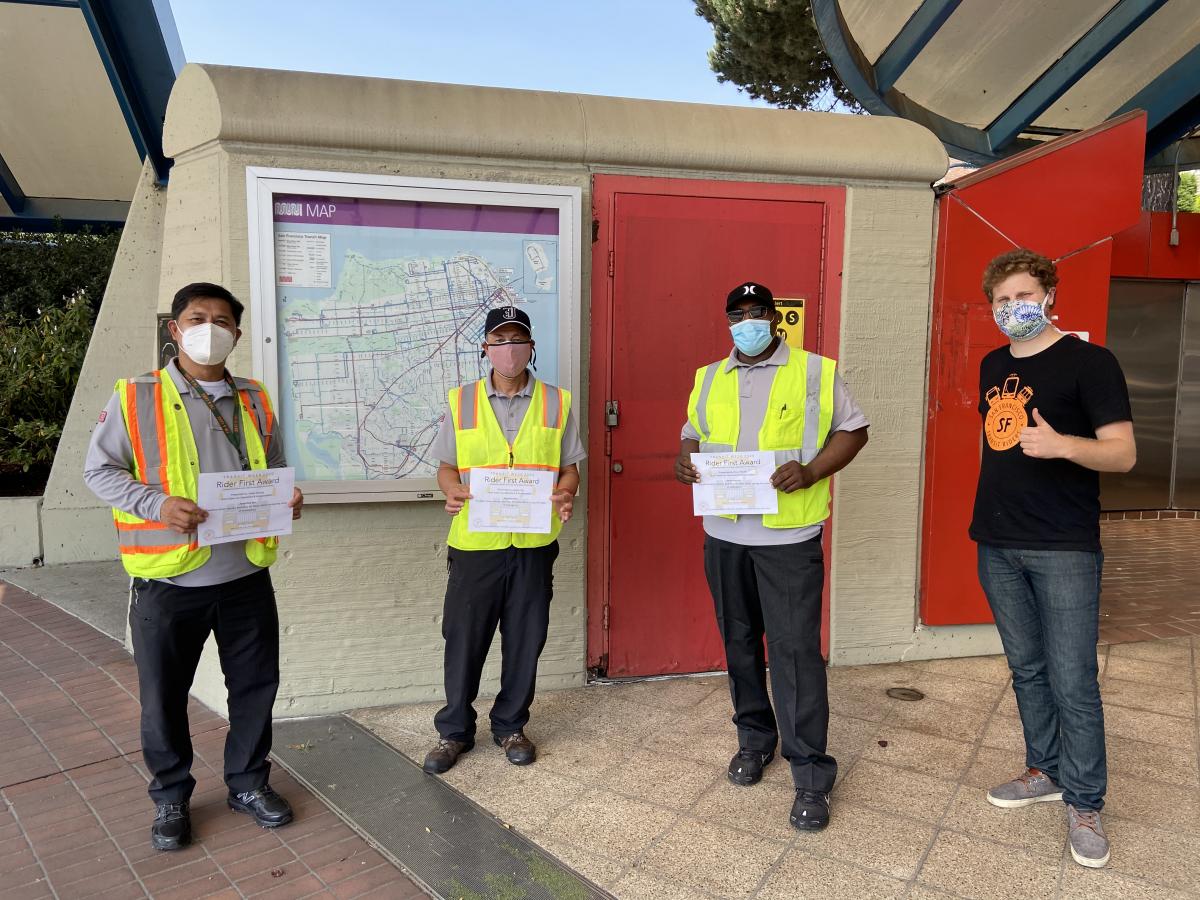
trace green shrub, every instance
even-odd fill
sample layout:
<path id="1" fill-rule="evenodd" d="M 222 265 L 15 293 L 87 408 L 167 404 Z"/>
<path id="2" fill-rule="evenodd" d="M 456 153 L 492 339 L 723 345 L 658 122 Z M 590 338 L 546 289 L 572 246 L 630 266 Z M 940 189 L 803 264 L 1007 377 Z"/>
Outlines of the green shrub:
<path id="1" fill-rule="evenodd" d="M 91 336 L 94 315 L 82 292 L 69 300 L 65 306 L 43 310 L 33 319 L 24 321 L 0 320 L 0 353 L 4 354 L 0 367 L 0 466 L 28 469 L 32 466 L 48 465 L 52 462 Z"/>
<path id="2" fill-rule="evenodd" d="M 73 233 L 60 230 L 49 233 L 0 231 L 0 320 L 12 321 L 37 318 L 37 311 L 63 306 L 67 300 L 83 293 L 86 303 L 98 311 L 120 238 L 120 230 Z"/>
<path id="3" fill-rule="evenodd" d="M 50 234 L 0 230 L 0 492 L 38 492 L 53 459 L 90 338 L 95 312 L 99 309 L 120 238 L 120 229 L 70 234 L 60 227 Z M 12 483 L 11 473 L 29 473 Z"/>

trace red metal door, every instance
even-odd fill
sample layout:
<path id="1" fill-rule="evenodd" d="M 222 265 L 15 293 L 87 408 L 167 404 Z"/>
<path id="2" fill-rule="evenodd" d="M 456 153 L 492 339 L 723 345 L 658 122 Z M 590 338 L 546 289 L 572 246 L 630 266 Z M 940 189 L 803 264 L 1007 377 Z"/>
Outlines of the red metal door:
<path id="1" fill-rule="evenodd" d="M 723 308 L 724 294 L 739 282 L 751 279 L 767 284 L 778 296 L 806 299 L 806 346 L 817 350 L 829 280 L 840 280 L 842 189 L 609 177 L 595 178 L 597 234 L 593 257 L 593 317 L 589 499 L 589 663 L 611 677 L 705 671 L 725 668 L 702 563 L 702 528 L 691 512 L 689 491 L 674 480 L 672 467 L 696 368 L 729 353 L 731 345 Z M 609 427 L 605 414 L 607 400 L 616 401 L 619 425 Z M 827 235 L 837 232 L 836 248 Z"/>

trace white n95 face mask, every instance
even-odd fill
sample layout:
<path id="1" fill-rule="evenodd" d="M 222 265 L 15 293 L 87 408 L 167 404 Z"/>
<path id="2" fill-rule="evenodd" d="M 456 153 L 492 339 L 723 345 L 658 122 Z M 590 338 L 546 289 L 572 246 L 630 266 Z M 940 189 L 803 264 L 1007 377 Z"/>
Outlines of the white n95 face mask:
<path id="1" fill-rule="evenodd" d="M 189 328 L 182 332 L 181 347 L 190 359 L 201 365 L 214 365 L 223 363 L 232 351 L 237 340 L 229 330 L 211 323 L 205 323 Z"/>

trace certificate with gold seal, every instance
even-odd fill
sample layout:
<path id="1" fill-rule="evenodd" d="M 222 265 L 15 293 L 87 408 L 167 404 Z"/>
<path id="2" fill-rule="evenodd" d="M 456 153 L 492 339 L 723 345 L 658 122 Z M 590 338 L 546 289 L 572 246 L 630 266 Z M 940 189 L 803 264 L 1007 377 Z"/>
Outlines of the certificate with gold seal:
<path id="1" fill-rule="evenodd" d="M 693 484 L 693 515 L 773 514 L 778 512 L 778 493 L 769 480 L 777 468 L 773 451 L 746 451 L 742 452 L 694 453 L 690 457 L 699 472 L 700 482 Z"/>
<path id="2" fill-rule="evenodd" d="M 548 534 L 551 530 L 552 503 L 551 496 L 557 475 L 555 471 L 515 468 L 491 469 L 471 469 L 469 480 L 471 499 L 468 505 L 468 529 L 477 532 L 506 532 Z"/>

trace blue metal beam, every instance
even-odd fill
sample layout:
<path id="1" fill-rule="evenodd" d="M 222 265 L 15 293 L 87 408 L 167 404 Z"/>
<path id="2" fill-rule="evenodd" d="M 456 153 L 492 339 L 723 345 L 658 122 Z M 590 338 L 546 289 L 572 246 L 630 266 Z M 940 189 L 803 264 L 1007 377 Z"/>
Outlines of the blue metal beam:
<path id="1" fill-rule="evenodd" d="M 874 66 L 876 90 L 882 94 L 887 93 L 946 21 L 960 5 L 961 0 L 924 0 L 877 60 Z"/>
<path id="2" fill-rule="evenodd" d="M 916 122 L 930 129 L 956 158 L 974 163 L 986 163 L 994 160 L 995 156 L 982 131 L 953 121 L 924 108 L 894 88 L 882 93 L 876 88 L 872 68 L 859 47 L 850 37 L 837 0 L 812 0 L 812 9 L 819 36 L 839 78 L 865 109 L 873 114 L 899 116 Z"/>
<path id="3" fill-rule="evenodd" d="M 1168 0 L 1121 0 L 1046 71 L 1031 84 L 986 130 L 989 145 L 997 151 L 1005 147 L 1146 20 L 1165 4 Z"/>
<path id="4" fill-rule="evenodd" d="M 0 217 L 0 230 L 13 228 L 33 232 L 54 231 L 60 226 L 69 231 L 77 231 L 86 227 L 96 229 L 123 226 L 131 203 L 123 201 L 66 200 L 29 197 L 21 213 Z"/>
<path id="5" fill-rule="evenodd" d="M 1173 143 L 1186 135 L 1200 123 L 1200 47 L 1198 45 L 1169 67 L 1113 114 L 1113 116 L 1135 109 L 1144 109 L 1147 113 L 1147 157 L 1151 157 L 1163 151 Z"/>
<path id="6" fill-rule="evenodd" d="M 178 44 L 168 6 L 164 14 L 154 0 L 80 0 L 80 8 L 88 25 L 139 155 L 150 159 L 160 183 L 165 183 L 170 165 L 162 150 L 162 134 L 167 102 L 181 60 L 171 43 Z"/>
<path id="7" fill-rule="evenodd" d="M 7 165 L 1 153 L 0 156 L 0 196 L 14 214 L 21 214 L 25 207 L 27 199 L 15 177 Z"/>

